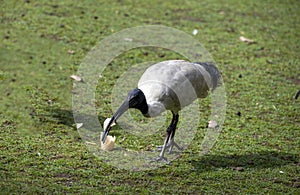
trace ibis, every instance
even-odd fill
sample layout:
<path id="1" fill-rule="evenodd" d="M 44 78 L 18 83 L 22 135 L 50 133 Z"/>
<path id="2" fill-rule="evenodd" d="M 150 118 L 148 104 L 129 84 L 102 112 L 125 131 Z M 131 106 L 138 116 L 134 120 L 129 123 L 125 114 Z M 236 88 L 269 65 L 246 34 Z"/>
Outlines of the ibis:
<path id="1" fill-rule="evenodd" d="M 131 108 L 137 109 L 146 117 L 154 117 L 158 116 L 163 112 L 167 110 L 171 111 L 172 115 L 172 119 L 166 131 L 166 136 L 159 155 L 156 159 L 158 161 L 163 161 L 167 162 L 167 160 L 164 156 L 166 149 L 170 153 L 174 146 L 180 150 L 182 149 L 175 141 L 174 139 L 176 128 L 179 118 L 179 111 L 190 104 L 198 98 L 204 98 L 208 96 L 209 92 L 214 90 L 221 82 L 221 74 L 214 64 L 209 62 L 190 62 L 182 60 L 170 60 L 166 61 L 160 62 L 149 67 L 143 74 L 140 79 L 136 88 L 129 92 L 126 99 L 113 115 L 107 126 L 104 130 L 101 140 L 104 143 L 113 123 L 126 111 Z"/>

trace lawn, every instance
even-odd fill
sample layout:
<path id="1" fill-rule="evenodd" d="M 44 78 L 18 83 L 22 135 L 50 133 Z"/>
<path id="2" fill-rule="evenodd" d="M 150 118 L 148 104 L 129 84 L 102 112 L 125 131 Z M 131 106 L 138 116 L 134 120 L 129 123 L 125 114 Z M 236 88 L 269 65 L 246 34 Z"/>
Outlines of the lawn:
<path id="1" fill-rule="evenodd" d="M 294 95 L 300 88 L 300 5 L 298 1 L 240 1 L 236 0 L 222 1 L 130 1 L 125 0 L 107 1 L 38 1 L 30 0 L 20 1 L 9 0 L 1 2 L 0 51 L 0 94 L 0 194 L 74 193 L 103 194 L 121 193 L 126 194 L 172 194 L 300 194 L 300 151 L 300 99 L 295 100 Z M 171 164 L 150 170 L 140 171 L 121 169 L 94 155 L 77 130 L 73 115 L 72 101 L 74 80 L 69 76 L 76 74 L 85 57 L 100 41 L 124 29 L 143 25 L 161 25 L 180 30 L 192 36 L 204 46 L 211 55 L 221 71 L 226 88 L 227 105 L 226 116 L 222 131 L 210 152 L 204 155 L 199 155 L 199 147 L 203 138 L 209 115 L 209 99 L 200 101 L 201 118 L 196 128 L 197 132 L 188 148 Z M 133 65 L 151 61 L 157 62 L 165 60 L 183 58 L 180 54 L 161 48 L 142 47 L 125 52 L 109 63 L 98 81 L 95 93 L 95 106 L 100 123 L 113 114 L 112 108 L 113 90 L 117 80 Z M 117 125 L 112 132 L 125 147 L 137 151 L 150 149 L 163 142 L 164 126 L 157 133 L 142 140 L 126 134 Z M 250 39 L 250 42 L 241 41 L 240 36 Z"/>

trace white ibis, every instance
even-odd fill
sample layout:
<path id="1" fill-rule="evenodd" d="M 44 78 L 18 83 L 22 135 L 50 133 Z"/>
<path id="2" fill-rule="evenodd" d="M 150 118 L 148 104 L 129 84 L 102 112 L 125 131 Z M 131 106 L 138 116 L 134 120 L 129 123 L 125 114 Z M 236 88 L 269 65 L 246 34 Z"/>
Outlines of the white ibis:
<path id="1" fill-rule="evenodd" d="M 166 137 L 159 156 L 156 160 L 159 161 L 159 160 L 167 162 L 167 160 L 164 156 L 165 150 L 168 149 L 170 154 L 174 146 L 181 149 L 175 142 L 174 139 L 175 132 L 179 117 L 179 111 L 184 107 L 192 103 L 196 98 L 205 98 L 211 89 L 212 92 L 218 85 L 220 83 L 221 75 L 219 71 L 212 63 L 198 62 L 191 62 L 180 60 L 170 60 L 158 63 L 151 66 L 143 73 L 138 83 L 138 88 L 134 89 L 128 93 L 128 96 L 112 117 L 105 130 L 102 137 L 102 142 L 104 143 L 111 128 L 111 124 L 117 120 L 122 114 L 130 108 L 134 108 L 140 110 L 145 117 L 154 117 L 159 115 L 166 110 L 170 110 L 172 113 L 172 120 L 166 131 Z"/>

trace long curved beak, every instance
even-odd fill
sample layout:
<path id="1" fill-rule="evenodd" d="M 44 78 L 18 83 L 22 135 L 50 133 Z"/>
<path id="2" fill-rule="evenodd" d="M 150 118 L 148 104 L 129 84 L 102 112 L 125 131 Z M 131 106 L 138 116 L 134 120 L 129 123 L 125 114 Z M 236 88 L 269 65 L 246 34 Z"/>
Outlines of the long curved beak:
<path id="1" fill-rule="evenodd" d="M 125 100 L 119 108 L 115 113 L 109 122 L 102 136 L 102 139 L 101 139 L 104 144 L 106 139 L 106 138 L 109 133 L 110 129 L 111 129 L 111 125 L 112 125 L 114 121 L 115 123 L 117 119 L 125 112 L 129 109 L 129 104 L 128 100 Z"/>

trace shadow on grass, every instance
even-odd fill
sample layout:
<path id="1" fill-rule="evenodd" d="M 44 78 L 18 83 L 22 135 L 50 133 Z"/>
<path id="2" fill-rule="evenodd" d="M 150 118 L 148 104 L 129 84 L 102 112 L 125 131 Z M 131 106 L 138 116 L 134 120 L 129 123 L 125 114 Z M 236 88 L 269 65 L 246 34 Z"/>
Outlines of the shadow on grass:
<path id="1" fill-rule="evenodd" d="M 69 126 L 76 126 L 72 110 L 67 110 L 55 109 L 57 110 L 53 110 L 53 114 L 52 116 L 60 123 Z M 94 118 L 95 116 L 84 114 L 78 114 L 77 117 L 80 118 L 84 119 L 84 120 L 88 121 Z M 102 116 L 98 116 L 98 121 L 99 119 L 100 124 L 102 124 L 106 118 Z"/>
<path id="2" fill-rule="evenodd" d="M 230 168 L 234 170 L 242 171 L 246 168 L 259 168 L 257 169 L 266 168 L 278 167 L 290 164 L 295 164 L 295 166 L 299 166 L 299 157 L 295 154 L 277 152 L 269 151 L 265 151 L 253 154 L 233 155 L 209 155 L 201 157 L 196 161 L 191 161 L 191 163 L 194 167 L 196 171 L 207 171 L 219 168 Z"/>
<path id="3" fill-rule="evenodd" d="M 72 111 L 69 110 L 55 109 L 56 110 L 52 110 L 52 117 L 58 122 L 56 123 L 62 124 L 73 127 L 75 127 L 75 122 L 73 116 Z"/>
<path id="4" fill-rule="evenodd" d="M 36 118 L 38 118 L 39 122 L 44 122 L 62 124 L 71 127 L 76 128 L 76 124 L 74 119 L 73 112 L 72 110 L 58 109 L 51 109 L 45 114 L 39 115 L 35 115 Z M 77 117 L 83 119 L 85 121 L 94 120 L 92 119 L 96 116 L 93 116 L 85 114 L 79 115 L 78 113 Z M 100 122 L 102 124 L 106 117 L 98 116 L 98 119 Z"/>

